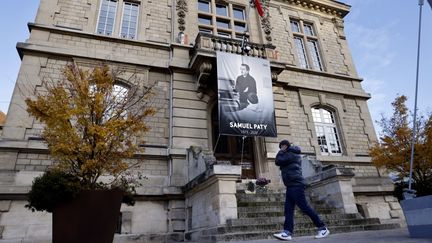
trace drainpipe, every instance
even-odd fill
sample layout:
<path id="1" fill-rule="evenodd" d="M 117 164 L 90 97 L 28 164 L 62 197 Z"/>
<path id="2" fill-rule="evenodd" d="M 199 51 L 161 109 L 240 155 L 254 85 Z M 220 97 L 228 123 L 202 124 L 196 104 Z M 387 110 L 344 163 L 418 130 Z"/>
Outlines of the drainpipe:
<path id="1" fill-rule="evenodd" d="M 173 143 L 173 72 L 170 66 L 172 62 L 173 56 L 173 51 L 171 47 L 169 53 L 168 69 L 170 76 L 169 98 L 169 142 L 167 150 L 167 154 L 169 159 L 169 183 L 171 186 L 171 179 L 173 171 L 171 152 L 172 147 Z M 175 30 L 174 25 L 175 12 L 176 0 L 172 0 L 171 11 L 171 41 L 170 46 L 174 41 L 175 43 L 175 39 L 174 30 Z"/>

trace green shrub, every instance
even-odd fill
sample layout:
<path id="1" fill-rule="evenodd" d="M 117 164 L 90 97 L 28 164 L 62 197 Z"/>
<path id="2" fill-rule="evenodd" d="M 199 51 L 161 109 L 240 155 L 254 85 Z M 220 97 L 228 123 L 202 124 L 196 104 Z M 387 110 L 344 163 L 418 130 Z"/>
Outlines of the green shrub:
<path id="1" fill-rule="evenodd" d="M 48 171 L 34 180 L 32 187 L 28 195 L 28 204 L 24 206 L 33 211 L 44 211 L 51 212 L 57 204 L 62 202 L 69 201 L 78 195 L 81 189 L 80 183 L 78 179 L 64 172 L 58 171 L 52 170 L 54 171 Z"/>

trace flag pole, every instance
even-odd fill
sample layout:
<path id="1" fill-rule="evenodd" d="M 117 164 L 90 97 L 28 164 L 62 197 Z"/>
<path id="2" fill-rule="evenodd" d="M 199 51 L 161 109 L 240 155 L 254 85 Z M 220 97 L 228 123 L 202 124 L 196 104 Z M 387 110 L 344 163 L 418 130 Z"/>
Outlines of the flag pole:
<path id="1" fill-rule="evenodd" d="M 421 35 L 422 11 L 422 7 L 424 3 L 424 0 L 419 0 L 419 22 L 418 35 L 417 56 L 416 76 L 415 91 L 414 111 L 413 120 L 412 142 L 411 145 L 410 167 L 409 178 L 409 193 L 412 193 L 412 174 L 413 170 L 414 154 L 416 138 L 417 128 L 417 102 L 418 90 L 419 68 L 420 51 Z"/>

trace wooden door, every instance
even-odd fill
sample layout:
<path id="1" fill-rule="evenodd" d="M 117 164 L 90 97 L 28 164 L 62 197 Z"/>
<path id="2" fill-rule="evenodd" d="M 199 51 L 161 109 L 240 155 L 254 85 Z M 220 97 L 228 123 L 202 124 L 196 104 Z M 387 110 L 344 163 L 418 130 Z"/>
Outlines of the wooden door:
<path id="1" fill-rule="evenodd" d="M 216 104 L 212 111 L 213 145 L 217 147 L 214 148 L 215 156 L 218 161 L 229 161 L 233 165 L 242 165 L 242 179 L 256 179 L 255 167 L 253 139 L 252 137 L 235 136 L 223 135 L 219 135 L 218 109 Z"/>

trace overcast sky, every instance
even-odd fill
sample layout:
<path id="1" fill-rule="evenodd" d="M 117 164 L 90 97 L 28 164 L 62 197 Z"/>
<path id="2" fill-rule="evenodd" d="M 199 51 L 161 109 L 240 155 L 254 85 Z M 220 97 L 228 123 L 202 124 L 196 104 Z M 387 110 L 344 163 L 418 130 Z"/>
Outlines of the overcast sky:
<path id="1" fill-rule="evenodd" d="M 345 18 L 345 31 L 359 76 L 365 80 L 361 83 L 366 91 L 373 96 L 368 102 L 373 121 L 378 120 L 381 114 L 391 115 L 391 103 L 398 94 L 408 95 L 408 106 L 412 111 L 414 106 L 415 79 L 417 47 L 418 21 L 419 9 L 417 0 L 338 0 L 352 6 L 351 11 Z M 23 42 L 29 37 L 27 23 L 34 21 L 39 0 L 4 0 L 0 9 L 0 29 L 1 33 L 0 44 L 0 110 L 6 113 L 7 111 L 20 65 L 20 60 L 15 47 L 17 42 Z M 432 10 L 426 0 L 423 11 L 419 84 L 418 105 L 420 113 L 432 112 L 432 80 Z"/>

